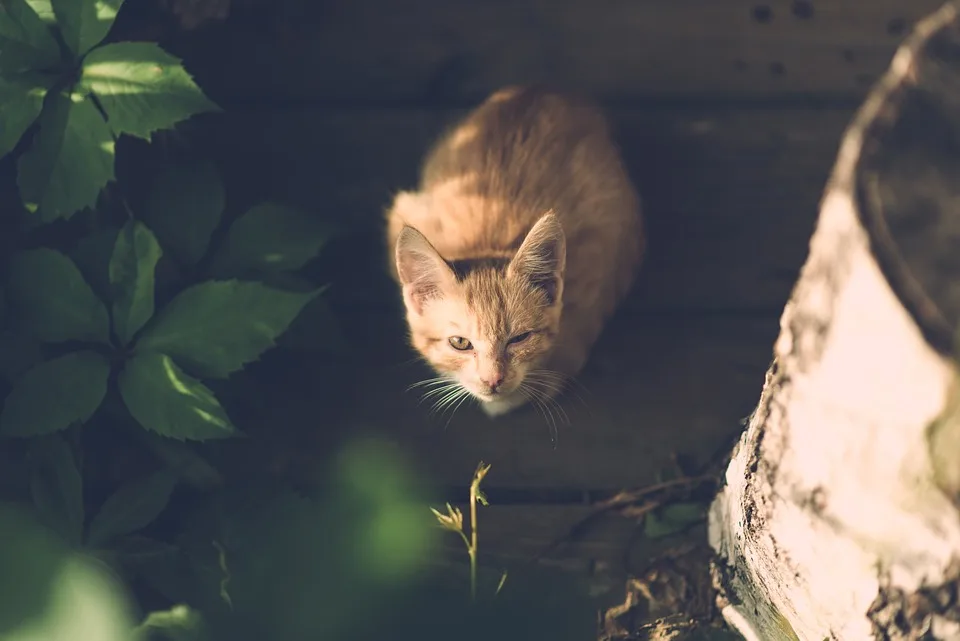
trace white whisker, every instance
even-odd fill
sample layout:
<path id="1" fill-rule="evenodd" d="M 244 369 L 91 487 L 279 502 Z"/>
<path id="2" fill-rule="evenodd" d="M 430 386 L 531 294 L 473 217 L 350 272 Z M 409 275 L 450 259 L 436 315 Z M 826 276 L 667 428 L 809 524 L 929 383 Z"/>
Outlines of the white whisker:
<path id="1" fill-rule="evenodd" d="M 472 395 L 468 391 L 464 389 L 460 399 L 453 408 L 444 426 L 444 430 L 446 430 L 460 406 L 468 399 L 472 398 Z"/>
<path id="2" fill-rule="evenodd" d="M 570 425 L 569 419 L 562 407 L 547 394 L 525 381 L 520 387 L 526 397 L 534 403 L 541 411 L 550 429 L 551 439 L 555 447 L 558 440 L 558 432 L 557 417 L 554 413 L 554 407 L 562 417 L 564 424 Z"/>
<path id="3" fill-rule="evenodd" d="M 466 391 L 462 388 L 457 386 L 458 387 L 451 387 L 440 399 L 436 401 L 432 407 L 432 413 L 439 413 L 459 398 Z"/>
<path id="4" fill-rule="evenodd" d="M 419 387 L 428 387 L 440 385 L 447 383 L 454 382 L 454 379 L 448 376 L 442 376 L 440 377 L 426 379 L 415 383 L 407 387 L 406 391 L 410 391 Z"/>

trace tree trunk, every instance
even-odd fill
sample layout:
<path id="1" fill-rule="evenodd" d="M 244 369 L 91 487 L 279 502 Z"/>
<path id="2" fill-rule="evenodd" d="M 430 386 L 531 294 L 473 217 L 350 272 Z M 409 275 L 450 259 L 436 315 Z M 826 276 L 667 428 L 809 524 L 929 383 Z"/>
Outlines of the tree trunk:
<path id="1" fill-rule="evenodd" d="M 725 483 L 710 510 L 710 541 L 718 555 L 713 568 L 724 618 L 749 640 L 960 639 L 960 389 L 954 340 L 960 320 L 960 23 L 957 6 L 950 3 L 917 25 L 848 128 L 824 196 L 808 258 L 781 319 L 781 332 L 757 407 L 727 469 Z"/>

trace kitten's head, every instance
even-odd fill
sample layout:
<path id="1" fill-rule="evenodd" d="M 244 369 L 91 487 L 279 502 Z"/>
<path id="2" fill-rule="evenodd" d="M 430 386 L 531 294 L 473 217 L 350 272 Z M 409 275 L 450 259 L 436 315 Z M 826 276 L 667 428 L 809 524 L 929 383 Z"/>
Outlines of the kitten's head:
<path id="1" fill-rule="evenodd" d="M 438 372 L 454 379 L 476 398 L 487 403 L 518 389 L 528 372 L 538 364 L 550 349 L 559 329 L 566 254 L 565 235 L 554 213 L 547 213 L 532 227 L 513 258 L 455 262 L 447 262 L 422 234 L 409 226 L 403 228 L 396 243 L 396 259 L 413 345 Z"/>

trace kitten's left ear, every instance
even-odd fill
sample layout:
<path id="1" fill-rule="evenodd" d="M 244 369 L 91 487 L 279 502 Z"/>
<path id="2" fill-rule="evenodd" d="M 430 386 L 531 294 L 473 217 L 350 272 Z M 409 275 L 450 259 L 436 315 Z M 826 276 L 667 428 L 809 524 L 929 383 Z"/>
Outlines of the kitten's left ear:
<path id="1" fill-rule="evenodd" d="M 424 305 L 431 299 L 442 298 L 444 292 L 456 278 L 453 271 L 423 234 L 410 226 L 404 226 L 396 241 L 395 254 L 398 273 L 402 284 L 404 300 L 418 314 L 422 314 Z"/>
<path id="2" fill-rule="evenodd" d="M 566 257 L 566 245 L 564 232 L 557 216 L 552 211 L 543 215 L 534 225 L 527 235 L 508 267 L 508 275 L 528 280 L 531 284 L 544 290 L 551 304 L 559 300 L 562 294 Z"/>

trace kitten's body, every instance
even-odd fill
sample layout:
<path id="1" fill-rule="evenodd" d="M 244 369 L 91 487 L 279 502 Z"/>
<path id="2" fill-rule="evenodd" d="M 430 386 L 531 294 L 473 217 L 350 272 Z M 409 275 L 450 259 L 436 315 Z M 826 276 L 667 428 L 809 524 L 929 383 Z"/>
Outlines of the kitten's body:
<path id="1" fill-rule="evenodd" d="M 586 100 L 534 89 L 511 88 L 495 93 L 438 141 L 425 160 L 418 193 L 400 192 L 388 212 L 388 246 L 395 251 L 394 274 L 403 287 L 413 345 L 440 373 L 453 377 L 482 402 L 482 407 L 490 416 L 506 412 L 532 398 L 555 393 L 546 370 L 569 378 L 580 371 L 604 325 L 631 285 L 644 248 L 639 199 L 627 175 L 601 112 Z M 472 349 L 454 348 L 449 336 L 463 337 Z M 509 344 L 508 339 L 533 331 L 531 336 Z"/>

